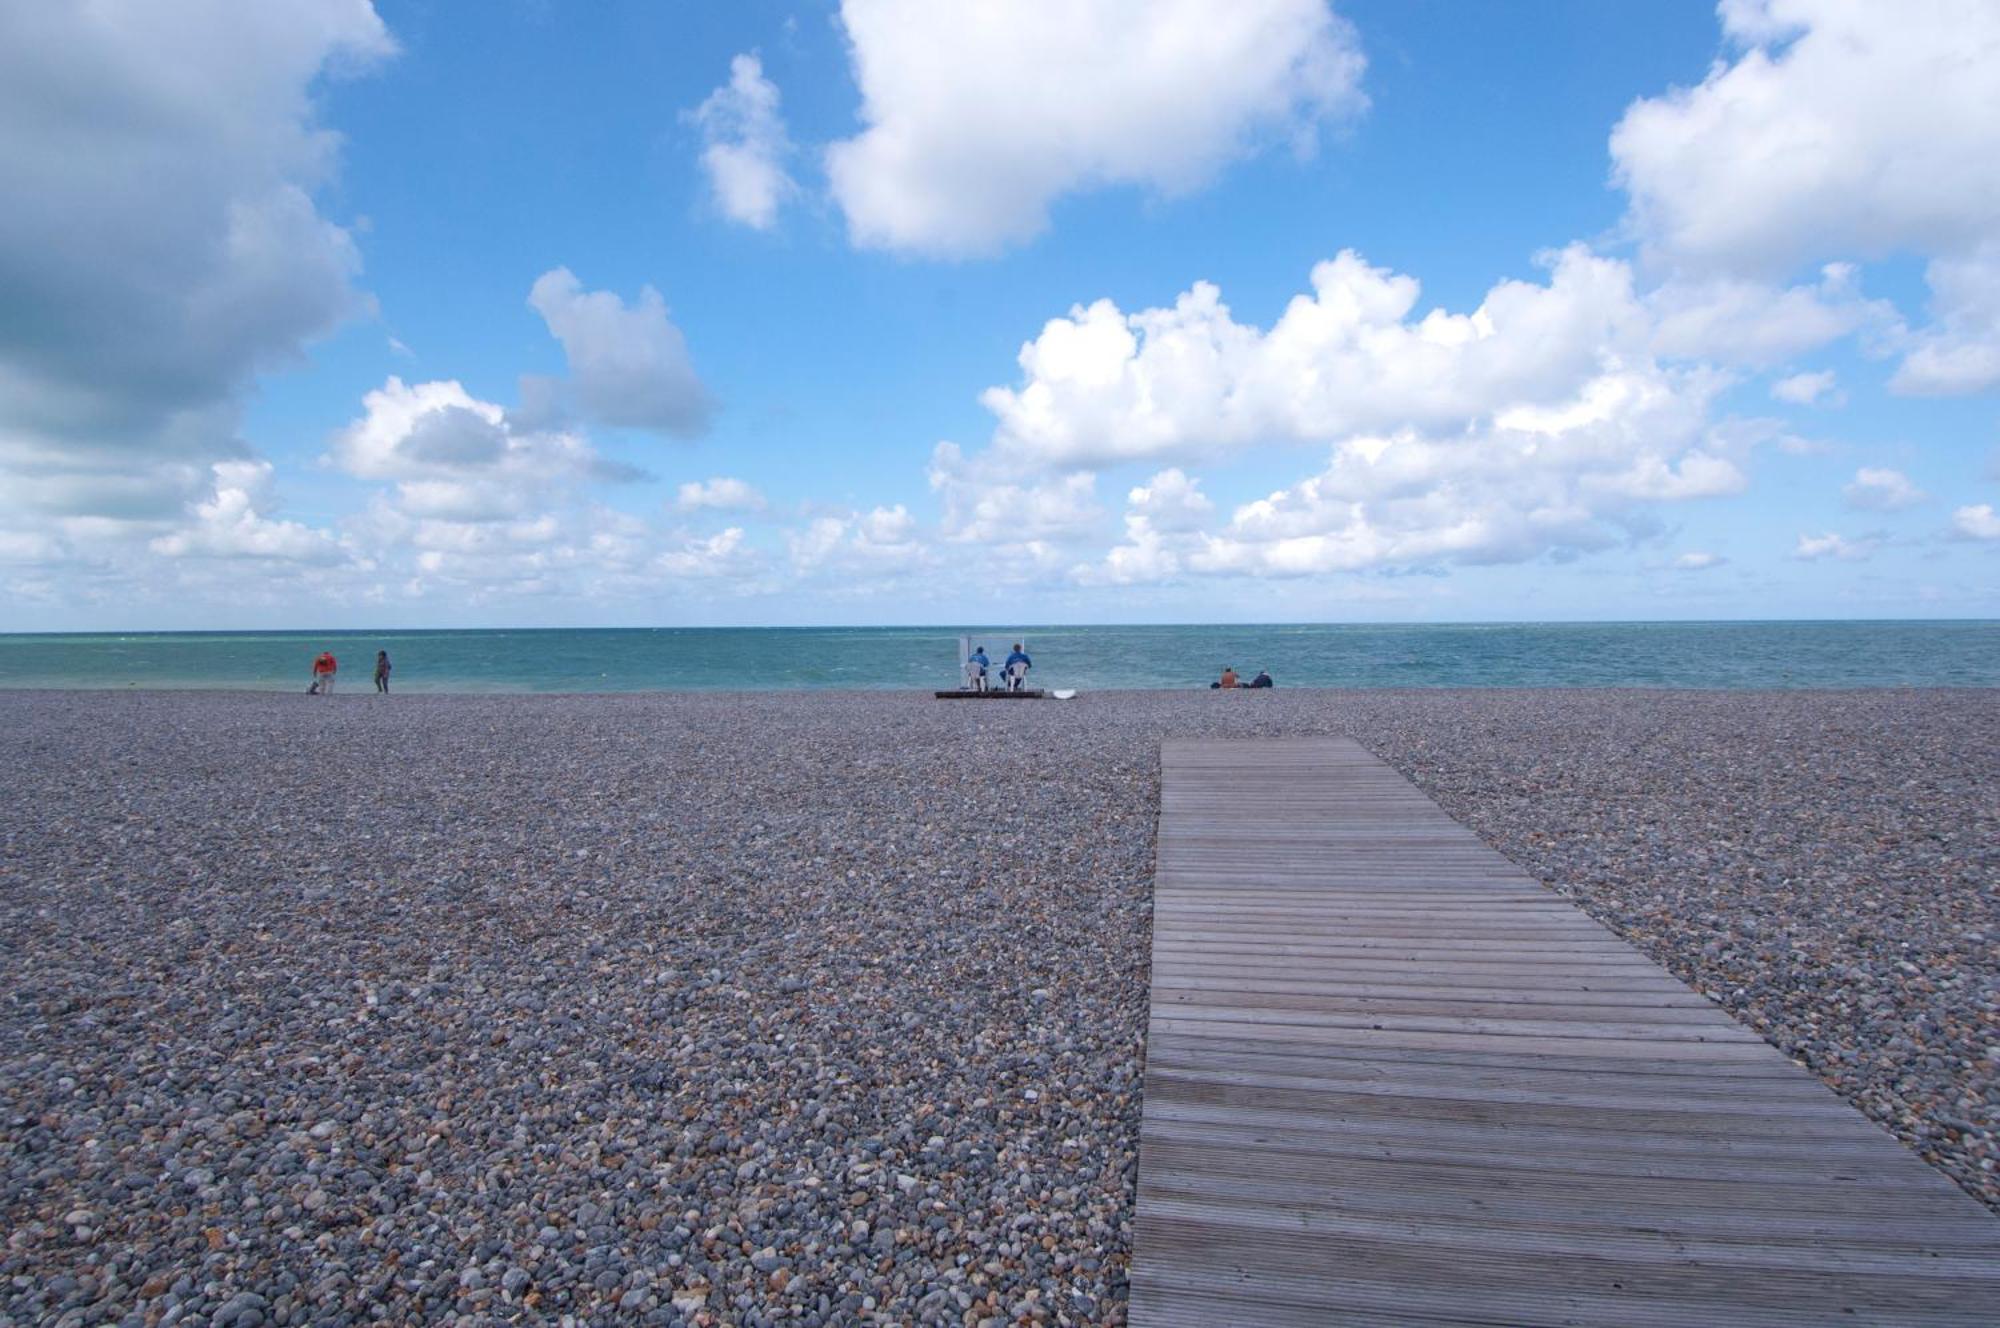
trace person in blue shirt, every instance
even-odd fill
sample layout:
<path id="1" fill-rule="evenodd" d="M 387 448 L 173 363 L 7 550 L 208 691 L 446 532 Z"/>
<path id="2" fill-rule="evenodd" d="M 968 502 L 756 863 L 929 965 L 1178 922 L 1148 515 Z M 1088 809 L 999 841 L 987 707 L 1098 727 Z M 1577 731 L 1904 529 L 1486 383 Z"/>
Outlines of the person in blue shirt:
<path id="1" fill-rule="evenodd" d="M 986 680 L 989 661 L 982 645 L 975 647 L 966 664 L 965 671 L 968 690 L 986 690 Z"/>
<path id="2" fill-rule="evenodd" d="M 1019 691 L 1024 689 L 1027 671 L 1032 667 L 1032 660 L 1023 650 L 1021 643 L 1015 643 L 1003 666 L 1003 673 L 1009 690 Z"/>

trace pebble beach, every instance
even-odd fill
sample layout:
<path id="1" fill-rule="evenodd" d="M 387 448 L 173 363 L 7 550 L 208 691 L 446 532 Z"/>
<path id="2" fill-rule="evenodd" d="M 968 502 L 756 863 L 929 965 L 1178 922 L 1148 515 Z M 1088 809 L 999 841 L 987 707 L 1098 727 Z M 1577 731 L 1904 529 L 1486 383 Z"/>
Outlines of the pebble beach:
<path id="1" fill-rule="evenodd" d="M 543 1324 L 1123 1323 L 1143 1068 L 1158 745 L 1164 737 L 1352 734 L 1505 854 L 1762 1034 L 1975 1196 L 2000 1209 L 2000 691 L 1337 691 L 1108 692 L 1059 703 L 947 703 L 909 692 L 468 696 L 190 692 L 0 692 L 0 1325 Z"/>

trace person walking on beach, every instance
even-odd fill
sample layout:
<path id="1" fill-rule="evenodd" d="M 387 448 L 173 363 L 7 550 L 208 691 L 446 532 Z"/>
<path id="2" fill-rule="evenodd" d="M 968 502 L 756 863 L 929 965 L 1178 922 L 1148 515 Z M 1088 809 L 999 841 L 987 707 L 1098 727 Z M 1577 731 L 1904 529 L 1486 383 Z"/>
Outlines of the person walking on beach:
<path id="1" fill-rule="evenodd" d="M 323 651 L 315 660 L 312 667 L 313 683 L 310 691 L 315 694 L 328 695 L 333 693 L 337 668 L 337 660 L 330 651 Z"/>
<path id="2" fill-rule="evenodd" d="M 389 690 L 389 682 L 392 666 L 386 651 L 378 651 L 374 672 L 374 680 L 377 692 L 386 695 Z"/>

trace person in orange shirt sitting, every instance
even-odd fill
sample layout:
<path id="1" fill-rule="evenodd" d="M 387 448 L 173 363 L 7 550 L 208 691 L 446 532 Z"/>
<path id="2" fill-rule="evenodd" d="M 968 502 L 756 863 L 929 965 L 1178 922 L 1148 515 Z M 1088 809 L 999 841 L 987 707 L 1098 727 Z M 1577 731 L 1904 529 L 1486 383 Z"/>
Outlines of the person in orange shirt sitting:
<path id="1" fill-rule="evenodd" d="M 1232 689 L 1239 687 L 1239 680 L 1232 667 L 1225 666 L 1217 683 L 1211 686 L 1215 688 Z"/>
<path id="2" fill-rule="evenodd" d="M 329 695 L 333 692 L 338 661 L 330 651 L 323 651 L 314 661 L 312 669 L 313 681 L 310 692 L 314 694 Z"/>

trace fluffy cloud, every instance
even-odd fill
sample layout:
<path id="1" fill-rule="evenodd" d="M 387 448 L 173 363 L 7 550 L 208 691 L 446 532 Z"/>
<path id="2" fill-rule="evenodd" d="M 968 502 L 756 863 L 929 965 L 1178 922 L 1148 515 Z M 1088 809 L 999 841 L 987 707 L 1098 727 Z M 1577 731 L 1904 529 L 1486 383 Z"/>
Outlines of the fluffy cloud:
<path id="1" fill-rule="evenodd" d="M 0 5 L 0 171 L 8 198 L 0 213 L 0 482 L 14 510 L 150 520 L 169 518 L 205 492 L 213 462 L 245 454 L 235 435 L 238 396 L 257 371 L 285 362 L 364 303 L 351 284 L 360 262 L 349 233 L 317 213 L 312 193 L 333 177 L 340 141 L 317 124 L 310 91 L 321 76 L 387 58 L 394 45 L 368 0 L 276 0 L 251 6 L 107 0 L 93 4 Z"/>
<path id="2" fill-rule="evenodd" d="M 1236 322 L 1213 284 L 1197 283 L 1171 306 L 1127 315 L 1105 300 L 1049 322 L 1018 356 L 1026 380 L 1019 388 L 990 388 L 981 399 L 998 418 L 996 448 L 1040 463 L 1078 466 L 1148 458 L 1201 457 L 1265 442 L 1327 441 L 1362 432 L 1401 428 L 1461 428 L 1500 409 L 1566 402 L 1593 376 L 1618 372 L 1624 358 L 1643 359 L 1649 326 L 1626 265 L 1575 246 L 1551 257 L 1548 284 L 1504 280 L 1468 315 L 1435 310 L 1413 319 L 1420 289 L 1416 279 L 1371 266 L 1350 250 L 1313 268 L 1312 294 L 1295 297 L 1269 331 Z"/>
<path id="3" fill-rule="evenodd" d="M 1900 510 L 1923 502 L 1927 496 L 1899 471 L 1887 468 L 1863 468 L 1858 470 L 1853 481 L 1844 487 L 1843 494 L 1848 506 L 1860 510 L 1887 511 Z"/>
<path id="4" fill-rule="evenodd" d="M 1803 561 L 1816 561 L 1828 559 L 1847 561 L 1861 561 L 1871 556 L 1881 542 L 1875 537 L 1846 538 L 1832 531 L 1815 536 L 1800 534 L 1792 556 Z"/>
<path id="5" fill-rule="evenodd" d="M 755 487 L 742 480 L 728 477 L 715 477 L 703 482 L 686 482 L 679 486 L 675 505 L 682 513 L 704 510 L 753 512 L 762 511 L 767 505 L 765 498 Z"/>
<path id="6" fill-rule="evenodd" d="M 1820 402 L 1837 400 L 1837 376 L 1834 370 L 1793 374 L 1772 383 L 1770 394 L 1775 399 L 1797 405 L 1812 405 Z"/>
<path id="7" fill-rule="evenodd" d="M 631 479 L 630 470 L 606 461 L 584 438 L 568 431 L 520 431 L 500 406 L 474 398 L 456 380 L 409 384 L 395 377 L 363 398 L 363 415 L 333 437 L 328 459 L 357 478 L 394 481 L 399 513 L 410 518 L 456 524 L 509 521 L 543 510 L 559 496 L 578 485 Z"/>
<path id="8" fill-rule="evenodd" d="M 1199 544 L 1197 533 L 1213 511 L 1213 501 L 1200 491 L 1199 482 L 1177 468 L 1168 468 L 1128 492 L 1124 540 L 1108 552 L 1100 564 L 1080 564 L 1072 572 L 1084 584 L 1128 585 L 1170 581 L 1182 576 L 1185 556 Z"/>
<path id="9" fill-rule="evenodd" d="M 996 542 L 1062 541 L 1080 537 L 1096 529 L 1102 514 L 1095 501 L 1095 476 L 1082 473 L 1055 476 L 1027 473 L 1000 454 L 989 453 L 969 458 L 954 444 L 945 441 L 936 447 L 928 471 L 929 484 L 943 502 L 942 533 L 948 541 L 989 543 Z"/>
<path id="10" fill-rule="evenodd" d="M 2000 540 L 2000 515 L 1991 504 L 1960 506 L 1953 514 L 1951 533 L 1956 538 L 1984 541 Z"/>
<path id="11" fill-rule="evenodd" d="M 1274 137 L 1309 150 L 1316 126 L 1365 107 L 1359 85 L 1364 63 L 1351 29 L 1321 0 L 1028 0 L 1004 5 L 902 0 L 843 0 L 842 13 L 862 102 L 863 132 L 826 153 L 832 189 L 857 244 L 946 255 L 985 254 L 1032 237 L 1045 227 L 1049 203 L 1067 192 L 1109 185 L 1137 185 L 1173 195 L 1199 188 L 1231 160 Z"/>
<path id="12" fill-rule="evenodd" d="M 1150 529 L 1172 532 L 1180 532 L 1199 528 L 1213 510 L 1213 502 L 1199 489 L 1199 481 L 1191 478 L 1176 467 L 1155 474 L 1146 484 L 1132 489 L 1128 495 L 1128 523 L 1131 518 L 1142 518 Z"/>
<path id="13" fill-rule="evenodd" d="M 562 472 L 586 473 L 596 456 L 584 441 L 572 434 L 517 434 L 501 406 L 474 398 L 459 382 L 447 380 L 409 384 L 394 376 L 363 397 L 363 415 L 333 437 L 329 457 L 347 473 L 366 479 L 455 478 L 496 470 L 510 470 L 535 482 Z"/>
<path id="14" fill-rule="evenodd" d="M 1430 564 L 1507 562 L 1606 548 L 1651 530 L 1646 505 L 1732 494 L 1743 489 L 1745 477 L 1729 455 L 1741 442 L 1704 425 L 1709 384 L 1655 370 L 1592 380 L 1575 400 L 1558 406 L 1506 410 L 1482 428 L 1440 435 L 1405 429 L 1394 433 L 1355 436 L 1337 445 L 1324 471 L 1236 509 L 1219 532 L 1197 531 L 1195 522 L 1163 523 L 1149 511 L 1158 481 L 1134 492 L 1126 518 L 1126 539 L 1083 579 L 1124 583 L 1193 574 L 1281 577 Z"/>
<path id="15" fill-rule="evenodd" d="M 650 285 L 642 288 L 637 305 L 628 308 L 616 294 L 606 291 L 586 292 L 567 267 L 546 272 L 533 284 L 528 301 L 563 345 L 571 373 L 571 389 L 584 415 L 600 424 L 685 436 L 705 430 L 712 408 L 711 398 L 694 370 L 683 333 L 671 322 L 662 295 Z"/>
<path id="16" fill-rule="evenodd" d="M 517 603 L 538 598 L 593 603 L 732 598 L 767 590 L 768 560 L 736 526 L 710 535 L 663 529 L 638 516 L 588 502 L 564 500 L 514 518 L 473 522 L 412 516 L 395 503 L 381 499 L 361 519 L 349 523 L 348 545 L 368 554 L 372 579 L 389 588 L 389 597 L 408 601 L 447 600 L 455 605 Z"/>
<path id="17" fill-rule="evenodd" d="M 763 570 L 764 560 L 758 552 L 746 544 L 745 533 L 741 527 L 730 527 L 713 536 L 689 539 L 679 547 L 661 552 L 652 562 L 653 570 L 668 578 L 706 582 L 743 580 Z"/>
<path id="18" fill-rule="evenodd" d="M 781 205 L 798 191 L 783 163 L 791 149 L 779 109 L 780 91 L 764 74 L 760 60 L 755 54 L 739 54 L 731 62 L 731 81 L 711 94 L 690 116 L 703 132 L 705 144 L 701 160 L 720 209 L 731 219 L 760 231 L 773 227 Z"/>
<path id="19" fill-rule="evenodd" d="M 1316 476 L 1235 510 L 1229 525 L 1188 558 L 1191 568 L 1210 572 L 1294 575 L 1440 562 L 1494 563 L 1608 548 L 1649 527 L 1637 510 L 1646 504 L 1728 495 L 1746 484 L 1735 462 L 1711 449 L 1720 442 L 1702 431 L 1705 397 L 1701 388 L 1657 375 L 1596 383 L 1570 408 L 1506 413 L 1489 428 L 1439 438 L 1411 431 L 1352 439 L 1336 448 L 1330 465 Z"/>
<path id="20" fill-rule="evenodd" d="M 27 567 L 57 563 L 66 559 L 69 553 L 60 540 L 46 533 L 0 529 L 0 564 L 12 567 Z"/>
<path id="21" fill-rule="evenodd" d="M 272 465 L 263 461 L 229 461 L 215 464 L 211 496 L 193 506 L 190 525 L 150 541 L 151 552 L 168 557 L 248 558 L 287 561 L 308 561 L 338 556 L 338 544 L 327 534 L 300 524 L 270 517 Z"/>
<path id="22" fill-rule="evenodd" d="M 1690 273 L 1759 278 L 1781 276 L 1800 262 L 1826 257 L 1877 257 L 1910 251 L 1927 256 L 1938 326 L 1918 336 L 1893 386 L 1919 394 L 1977 391 L 2000 381 L 2000 302 L 1994 299 L 1995 218 L 2000 216 L 2000 8 L 1984 0 L 1929 0 L 1892 6 L 1856 0 L 1724 0 L 1720 9 L 1725 34 L 1744 49 L 1736 60 L 1717 64 L 1699 86 L 1634 103 L 1610 137 L 1616 179 L 1630 194 L 1629 224 L 1653 256 Z"/>
<path id="23" fill-rule="evenodd" d="M 1710 421 L 1711 404 L 1730 378 L 1707 364 L 1673 365 L 1654 357 L 1659 325 L 1624 264 L 1575 247 L 1548 256 L 1547 283 L 1499 282 L 1472 313 L 1417 312 L 1418 283 L 1346 253 L 1313 269 L 1311 296 L 1297 296 L 1268 330 L 1236 322 L 1214 287 L 1199 283 L 1170 307 L 1126 315 L 1106 300 L 1050 322 L 1020 354 L 1024 383 L 983 395 L 998 420 L 991 450 L 970 461 L 942 447 L 932 466 L 934 487 L 969 467 L 992 477 L 980 492 L 992 509 L 1052 492 L 1086 494 L 1087 468 L 1142 458 L 1210 457 L 1261 444 L 1327 442 L 1333 450 L 1326 470 L 1236 511 L 1223 529 L 1201 534 L 1203 498 L 1180 470 L 1166 470 L 1130 495 L 1123 541 L 1083 579 L 1127 583 L 1193 574 L 1301 575 L 1429 562 L 1511 561 L 1609 546 L 1651 529 L 1650 506 L 1737 493 L 1747 484 L 1739 458 L 1772 432 L 1755 421 Z M 1007 524 L 960 513 L 956 521 L 990 539 Z"/>
<path id="24" fill-rule="evenodd" d="M 1913 395 L 1958 395 L 1981 391 L 2000 383 L 2000 238 L 1995 238 L 1968 255 L 1934 260 L 1926 268 L 1932 295 L 1933 326 L 1919 334 L 1891 381 L 1891 389 Z"/>
<path id="25" fill-rule="evenodd" d="M 852 585 L 890 578 L 930 565 L 934 557 L 914 518 L 901 503 L 847 516 L 821 516 L 788 536 L 787 547 L 794 571 L 801 577 L 835 579 Z"/>
<path id="26" fill-rule="evenodd" d="M 1645 242 L 1679 262 L 1710 270 L 1782 272 L 1798 260 L 1830 251 L 1875 256 L 1907 248 L 1962 253 L 1988 238 L 2000 209 L 2000 10 L 1984 0 L 1922 0 L 1900 6 L 1854 0 L 1726 0 L 1719 8 L 1726 36 L 1747 48 L 1735 62 L 1716 65 L 1701 85 L 1634 103 L 1611 134 L 1616 178 L 1631 195 L 1632 219 Z"/>
<path id="27" fill-rule="evenodd" d="M 1655 323 L 1651 349 L 1664 356 L 1764 367 L 1796 356 L 1866 327 L 1889 329 L 1898 325 L 1893 309 L 1883 302 L 1862 300 L 1857 290 L 1858 274 L 1852 264 L 1830 263 L 1823 267 L 1820 281 L 1812 286 L 1779 287 L 1766 282 L 1725 277 L 1670 280 L 1649 293 L 1645 302 Z"/>

